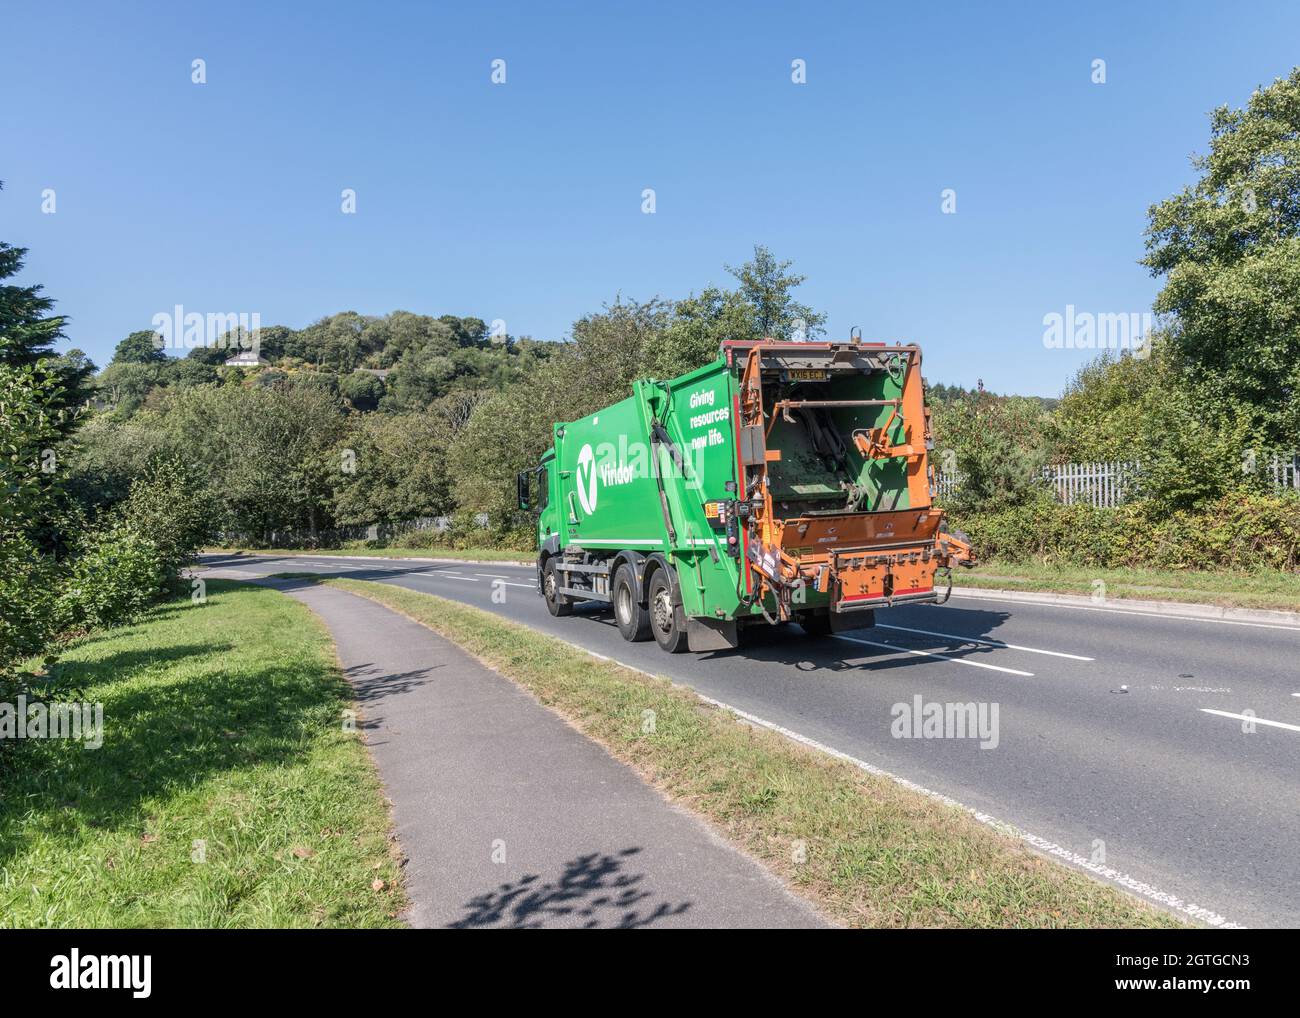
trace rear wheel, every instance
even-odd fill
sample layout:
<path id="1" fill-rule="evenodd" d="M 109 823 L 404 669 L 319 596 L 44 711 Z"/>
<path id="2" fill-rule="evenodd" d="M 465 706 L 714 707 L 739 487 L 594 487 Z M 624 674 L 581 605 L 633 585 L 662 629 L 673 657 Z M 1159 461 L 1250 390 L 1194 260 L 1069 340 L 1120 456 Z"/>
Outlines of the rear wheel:
<path id="1" fill-rule="evenodd" d="M 625 564 L 617 569 L 614 577 L 612 594 L 615 618 L 619 630 L 624 639 L 630 642 L 641 642 L 649 639 L 651 626 L 650 613 L 648 609 L 640 604 L 637 599 L 634 573 L 631 565 Z"/>
<path id="2" fill-rule="evenodd" d="M 815 612 L 809 611 L 801 615 L 798 620 L 806 635 L 815 638 L 825 637 L 831 634 L 831 621 L 829 612 Z"/>
<path id="3" fill-rule="evenodd" d="M 671 586 L 666 570 L 661 568 L 655 572 L 650 585 L 649 600 L 650 629 L 660 647 L 670 653 L 678 653 L 687 649 L 685 617 L 680 607 L 673 604 Z"/>
<path id="4" fill-rule="evenodd" d="M 553 617 L 568 616 L 572 611 L 572 601 L 570 597 L 559 592 L 560 581 L 554 558 L 548 560 L 543 570 L 542 591 L 548 610 Z"/>

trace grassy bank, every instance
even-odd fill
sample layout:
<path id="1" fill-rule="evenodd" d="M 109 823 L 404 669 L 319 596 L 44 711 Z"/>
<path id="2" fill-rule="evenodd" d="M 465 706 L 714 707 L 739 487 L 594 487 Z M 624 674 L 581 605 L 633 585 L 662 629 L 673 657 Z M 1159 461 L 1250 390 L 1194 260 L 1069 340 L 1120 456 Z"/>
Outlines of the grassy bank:
<path id="1" fill-rule="evenodd" d="M 12 749 L 0 778 L 0 924 L 17 927 L 393 927 L 403 903 L 380 785 L 362 744 L 341 722 L 352 701 L 327 633 L 305 607 L 275 591 L 209 580 L 205 605 L 182 598 L 159 607 L 140 624 L 89 638 L 66 654 L 66 668 L 92 702 L 103 702 L 104 741 L 98 750 L 65 740 L 29 740 Z"/>
<path id="2" fill-rule="evenodd" d="M 491 614 L 431 595 L 380 584 L 336 578 L 327 582 L 392 607 L 454 641 L 524 687 L 645 776 L 672 799 L 704 816 L 728 837 L 777 872 L 836 919 L 854 926 L 1035 927 L 1110 926 L 1177 926 L 1177 920 L 1115 890 L 1027 850 L 1018 840 L 995 832 L 962 811 L 794 743 L 774 733 L 742 724 L 727 712 L 707 706 L 688 690 L 594 658 L 561 642 Z M 645 718 L 654 718 L 653 731 L 646 732 Z"/>
<path id="3" fill-rule="evenodd" d="M 1029 563 L 1004 563 L 995 561 L 981 564 L 970 570 L 954 570 L 954 584 L 964 586 L 1093 595 L 1098 581 L 1103 582 L 1105 597 L 1169 601 L 1235 607 L 1300 611 L 1300 574 L 1271 571 L 1234 573 L 1223 572 L 1143 569 L 1104 569 L 1064 566 L 1046 566 Z"/>

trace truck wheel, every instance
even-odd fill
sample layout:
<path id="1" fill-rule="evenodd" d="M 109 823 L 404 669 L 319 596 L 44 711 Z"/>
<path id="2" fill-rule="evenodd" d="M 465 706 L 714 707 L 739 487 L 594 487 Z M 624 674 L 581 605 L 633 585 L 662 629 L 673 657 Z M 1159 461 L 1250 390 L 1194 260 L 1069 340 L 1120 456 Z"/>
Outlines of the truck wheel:
<path id="1" fill-rule="evenodd" d="M 651 582 L 648 600 L 651 630 L 660 647 L 670 653 L 678 653 L 687 649 L 687 639 L 684 613 L 672 601 L 670 581 L 664 569 L 656 571 Z"/>
<path id="2" fill-rule="evenodd" d="M 559 593 L 558 589 L 560 585 L 554 559 L 549 559 L 543 571 L 542 590 L 546 605 L 551 615 L 557 617 L 570 615 L 572 611 L 572 601 L 569 596 Z"/>
<path id="3" fill-rule="evenodd" d="M 831 621 L 829 612 L 815 612 L 809 611 L 801 615 L 798 621 L 807 636 L 817 638 L 822 638 L 831 635 Z"/>
<path id="4" fill-rule="evenodd" d="M 614 579 L 612 597 L 616 622 L 619 630 L 624 639 L 630 642 L 641 642 L 649 639 L 651 622 L 649 610 L 638 603 L 636 595 L 633 571 L 631 565 L 625 564 L 617 569 Z"/>

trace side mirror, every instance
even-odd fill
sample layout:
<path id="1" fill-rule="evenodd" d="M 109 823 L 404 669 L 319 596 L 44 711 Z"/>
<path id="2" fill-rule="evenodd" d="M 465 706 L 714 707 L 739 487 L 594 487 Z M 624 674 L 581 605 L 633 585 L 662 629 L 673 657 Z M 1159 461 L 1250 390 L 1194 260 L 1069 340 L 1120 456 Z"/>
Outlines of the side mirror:
<path id="1" fill-rule="evenodd" d="M 530 471 L 522 471 L 517 474 L 517 500 L 518 508 L 523 511 L 528 511 L 531 507 L 529 480 Z"/>

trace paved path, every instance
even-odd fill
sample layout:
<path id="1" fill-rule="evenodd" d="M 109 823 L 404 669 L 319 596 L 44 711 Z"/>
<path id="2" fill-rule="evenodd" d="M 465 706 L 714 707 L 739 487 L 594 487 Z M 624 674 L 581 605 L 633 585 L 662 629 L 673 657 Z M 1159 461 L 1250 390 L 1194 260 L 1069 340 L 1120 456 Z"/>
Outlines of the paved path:
<path id="1" fill-rule="evenodd" d="M 339 590 L 289 581 L 272 582 L 316 612 L 332 632 L 345 673 L 355 689 L 361 712 L 359 723 L 393 805 L 397 837 L 408 861 L 405 872 L 412 906 L 406 918 L 416 927 L 812 927 L 825 923 L 765 870 L 718 838 L 701 821 L 668 803 L 633 772 L 514 684 L 428 629 L 372 601 Z"/>
<path id="2" fill-rule="evenodd" d="M 351 558 L 210 556 L 207 562 L 237 566 L 251 574 L 299 571 L 381 581 L 462 601 L 560 637 L 567 642 L 684 683 L 713 698 L 941 793 L 1030 833 L 1037 846 L 1201 919 L 1294 928 L 1300 921 L 1300 633 L 1295 624 L 1204 619 L 1134 609 L 1119 601 L 1083 606 L 958 592 L 946 607 L 904 606 L 877 612 L 878 628 L 812 641 L 793 628 L 747 632 L 738 651 L 665 656 L 654 643 L 623 642 L 607 611 L 583 609 L 568 618 L 552 618 L 535 592 L 534 571 L 512 566 Z M 898 739 L 892 731 L 894 705 L 912 703 L 917 695 L 931 703 L 999 703 L 999 742 L 987 750 L 975 739 Z"/>

